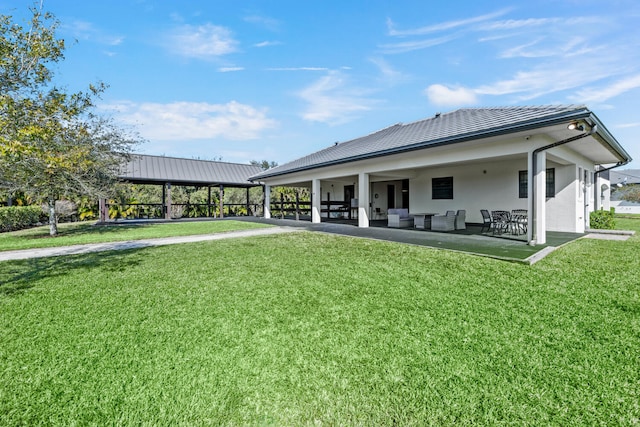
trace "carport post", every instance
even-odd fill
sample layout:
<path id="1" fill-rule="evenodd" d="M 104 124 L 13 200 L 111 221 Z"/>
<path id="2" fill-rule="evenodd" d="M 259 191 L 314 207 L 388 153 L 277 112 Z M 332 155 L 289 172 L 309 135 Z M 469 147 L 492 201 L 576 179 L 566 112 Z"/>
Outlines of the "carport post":
<path id="1" fill-rule="evenodd" d="M 220 185 L 219 188 L 219 196 L 220 202 L 219 200 L 220 210 L 220 218 L 224 218 L 224 185 Z"/>
<path id="2" fill-rule="evenodd" d="M 250 189 L 248 186 L 246 189 L 246 216 L 249 216 L 250 206 Z"/>
<path id="3" fill-rule="evenodd" d="M 165 219 L 171 219 L 171 204 L 172 206 L 171 198 L 171 184 L 172 183 L 168 182 L 163 186 L 163 202 L 165 210 Z"/>

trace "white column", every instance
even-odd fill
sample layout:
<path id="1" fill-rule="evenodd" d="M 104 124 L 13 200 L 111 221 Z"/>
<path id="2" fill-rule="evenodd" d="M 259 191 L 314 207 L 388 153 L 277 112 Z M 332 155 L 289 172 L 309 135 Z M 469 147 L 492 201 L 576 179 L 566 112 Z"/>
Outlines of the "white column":
<path id="1" fill-rule="evenodd" d="M 270 194 L 271 190 L 269 185 L 265 185 L 264 188 L 264 202 L 263 204 L 264 218 L 268 219 L 271 218 L 270 201 Z"/>
<path id="2" fill-rule="evenodd" d="M 527 181 L 527 193 L 528 191 L 527 198 L 528 219 L 527 234 L 527 242 L 530 244 L 535 244 L 532 241 L 534 233 L 533 215 L 533 211 L 535 207 L 533 196 L 533 179 L 534 175 L 533 170 L 533 151 L 528 152 Z"/>
<path id="3" fill-rule="evenodd" d="M 359 173 L 358 198 L 358 223 L 359 227 L 365 228 L 369 227 L 369 216 L 370 194 L 370 190 L 369 173 Z"/>
<path id="4" fill-rule="evenodd" d="M 311 222 L 314 223 L 321 223 L 321 200 L 322 194 L 321 196 L 320 179 L 312 179 L 312 196 L 311 194 L 312 201 L 312 208 L 311 217 L 312 215 Z"/>
<path id="5" fill-rule="evenodd" d="M 536 240 L 536 244 L 546 244 L 546 152 L 543 151 L 537 155 L 536 164 L 536 169 L 534 179 L 534 194 L 535 214 L 534 223 Z"/>

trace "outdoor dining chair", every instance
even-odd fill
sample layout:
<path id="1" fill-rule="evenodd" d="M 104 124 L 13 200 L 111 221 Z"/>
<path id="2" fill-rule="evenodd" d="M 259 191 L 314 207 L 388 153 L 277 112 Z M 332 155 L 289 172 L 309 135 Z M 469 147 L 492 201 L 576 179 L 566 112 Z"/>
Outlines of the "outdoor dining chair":
<path id="1" fill-rule="evenodd" d="M 528 211 L 525 209 L 514 209 L 511 213 L 511 224 L 512 232 L 517 235 L 522 234 L 527 234 L 528 218 Z"/>
<path id="2" fill-rule="evenodd" d="M 511 216 L 508 211 L 500 210 L 496 210 L 491 212 L 491 216 L 493 225 L 493 234 L 502 234 L 509 231 L 510 226 Z"/>
<path id="3" fill-rule="evenodd" d="M 481 213 L 483 218 L 483 222 L 481 230 L 481 234 L 485 231 L 485 227 L 487 232 L 491 231 L 493 223 L 492 220 L 489 210 L 485 209 L 481 209 Z"/>

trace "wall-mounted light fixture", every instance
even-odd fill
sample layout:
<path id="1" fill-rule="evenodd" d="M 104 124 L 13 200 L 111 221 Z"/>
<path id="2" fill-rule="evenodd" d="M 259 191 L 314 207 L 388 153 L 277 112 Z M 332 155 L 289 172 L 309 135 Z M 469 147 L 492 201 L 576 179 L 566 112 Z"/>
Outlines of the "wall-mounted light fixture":
<path id="1" fill-rule="evenodd" d="M 583 123 L 579 122 L 571 122 L 567 127 L 567 129 L 572 130 L 584 131 L 585 128 Z"/>

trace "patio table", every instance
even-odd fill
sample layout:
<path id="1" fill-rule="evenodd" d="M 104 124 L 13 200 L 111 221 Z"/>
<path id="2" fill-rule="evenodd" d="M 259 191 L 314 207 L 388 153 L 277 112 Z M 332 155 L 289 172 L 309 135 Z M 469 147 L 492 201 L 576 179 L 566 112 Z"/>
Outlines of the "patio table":
<path id="1" fill-rule="evenodd" d="M 414 220 L 414 228 L 421 229 L 431 229 L 430 223 L 431 225 L 431 218 L 439 213 L 412 213 Z"/>

